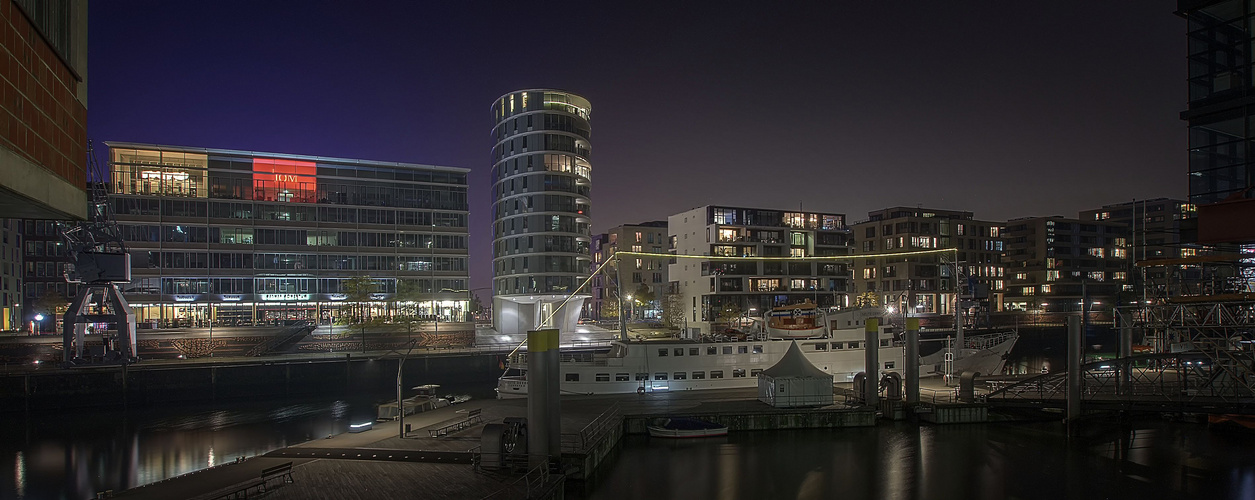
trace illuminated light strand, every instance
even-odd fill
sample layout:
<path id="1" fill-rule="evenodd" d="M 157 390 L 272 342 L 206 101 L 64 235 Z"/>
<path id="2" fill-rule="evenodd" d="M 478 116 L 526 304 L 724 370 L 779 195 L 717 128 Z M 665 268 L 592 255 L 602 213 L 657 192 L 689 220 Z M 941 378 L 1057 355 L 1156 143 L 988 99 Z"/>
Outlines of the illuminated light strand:
<path id="1" fill-rule="evenodd" d="M 954 248 L 892 253 L 833 256 L 799 257 L 735 257 L 700 255 L 680 255 L 625 251 L 617 251 L 600 266 L 573 292 L 568 294 L 566 298 L 541 324 L 547 323 L 581 290 L 590 283 L 593 278 L 612 262 L 619 262 L 622 256 L 670 258 L 687 258 L 709 260 L 767 260 L 800 261 L 851 260 L 863 258 L 898 257 L 937 254 L 951 252 L 957 253 L 958 249 Z M 527 343 L 525 339 L 506 356 L 512 356 Z"/>
<path id="2" fill-rule="evenodd" d="M 708 260 L 745 260 L 798 261 L 853 260 L 867 258 L 900 257 L 936 254 L 951 252 L 957 253 L 958 249 L 954 248 L 925 250 L 906 252 L 871 254 L 828 256 L 794 257 L 732 256 L 704 255 L 672 254 L 666 254 L 626 251 L 618 251 L 612 257 L 617 260 L 619 255 L 624 255 L 636 257 L 681 258 Z"/>
<path id="3" fill-rule="evenodd" d="M 620 255 L 633 256 L 644 258 L 722 260 L 780 260 L 797 261 L 820 260 L 844 260 L 890 258 L 894 256 L 908 256 L 953 253 L 958 254 L 959 249 L 938 249 L 932 250 L 901 251 L 893 254 L 833 255 L 819 256 L 811 256 L 811 258 L 795 258 L 783 256 L 776 258 L 747 258 L 747 256 L 689 255 L 655 254 L 642 251 L 618 251 L 594 270 L 584 282 L 564 299 L 541 324 L 548 323 L 578 293 L 587 286 L 598 273 L 613 261 L 619 264 Z M 527 343 L 527 339 L 523 339 L 506 357 L 514 356 Z"/>

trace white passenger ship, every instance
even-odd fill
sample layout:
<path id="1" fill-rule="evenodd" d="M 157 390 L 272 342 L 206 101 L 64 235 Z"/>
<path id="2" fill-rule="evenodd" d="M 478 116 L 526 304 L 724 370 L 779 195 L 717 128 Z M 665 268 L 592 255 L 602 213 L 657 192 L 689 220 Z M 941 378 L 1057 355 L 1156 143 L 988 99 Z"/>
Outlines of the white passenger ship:
<path id="1" fill-rule="evenodd" d="M 565 353 L 561 355 L 560 381 L 563 394 L 607 394 L 757 387 L 757 376 L 782 358 L 792 342 L 787 340 L 757 340 L 741 342 L 660 341 L 614 342 L 607 353 Z M 855 374 L 864 371 L 865 355 L 865 334 L 862 329 L 837 330 L 830 337 L 796 341 L 807 359 L 818 368 L 834 375 L 834 382 L 850 382 Z M 878 336 L 878 359 L 881 372 L 901 372 L 903 365 L 903 347 L 893 341 L 893 334 L 882 329 Z M 525 369 L 512 367 L 498 380 L 498 397 L 503 399 L 527 397 Z"/>

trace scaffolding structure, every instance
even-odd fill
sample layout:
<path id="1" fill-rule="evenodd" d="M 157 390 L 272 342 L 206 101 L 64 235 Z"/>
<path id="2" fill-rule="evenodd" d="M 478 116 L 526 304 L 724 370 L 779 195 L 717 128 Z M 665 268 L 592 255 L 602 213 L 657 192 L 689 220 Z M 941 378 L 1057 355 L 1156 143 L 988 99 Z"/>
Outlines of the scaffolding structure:
<path id="1" fill-rule="evenodd" d="M 1132 305 L 1117 308 L 1115 314 L 1122 347 L 1121 357 L 1132 355 L 1134 341 L 1148 346 L 1153 353 L 1197 353 L 1204 356 L 1213 378 L 1221 379 L 1240 393 L 1255 393 L 1255 248 L 1247 247 L 1235 253 L 1140 261 L 1136 263 L 1146 276 L 1156 276 L 1146 282 L 1141 298 Z"/>

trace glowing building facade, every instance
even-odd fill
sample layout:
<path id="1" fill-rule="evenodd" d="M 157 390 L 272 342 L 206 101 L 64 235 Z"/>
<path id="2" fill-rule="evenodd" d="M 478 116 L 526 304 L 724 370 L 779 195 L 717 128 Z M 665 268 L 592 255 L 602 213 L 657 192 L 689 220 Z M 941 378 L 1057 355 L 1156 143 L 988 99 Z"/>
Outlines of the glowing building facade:
<path id="1" fill-rule="evenodd" d="M 349 278 L 368 275 L 375 287 L 364 300 L 376 316 L 404 312 L 447 321 L 463 321 L 467 307 L 467 169 L 426 165 L 212 149 L 114 143 L 110 146 L 110 200 L 133 259 L 133 281 L 123 288 L 141 323 L 175 326 L 214 324 L 241 325 L 296 320 L 332 321 L 353 299 L 344 284 Z"/>

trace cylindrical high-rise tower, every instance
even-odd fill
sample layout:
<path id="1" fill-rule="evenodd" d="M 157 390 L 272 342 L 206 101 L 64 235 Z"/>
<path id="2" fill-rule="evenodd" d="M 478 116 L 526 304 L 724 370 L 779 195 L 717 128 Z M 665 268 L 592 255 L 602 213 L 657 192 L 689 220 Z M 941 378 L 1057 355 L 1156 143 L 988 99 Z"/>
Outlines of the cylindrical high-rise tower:
<path id="1" fill-rule="evenodd" d="M 557 328 L 562 332 L 570 331 L 578 320 L 588 290 L 577 290 L 590 273 L 590 102 L 583 97 L 559 90 L 532 89 L 511 92 L 497 99 L 492 106 L 494 120 L 492 157 L 494 289 L 493 312 L 497 331 L 502 334 L 517 334 L 540 328 Z"/>

